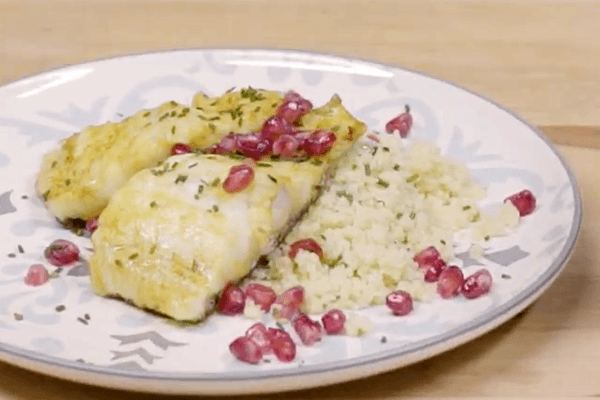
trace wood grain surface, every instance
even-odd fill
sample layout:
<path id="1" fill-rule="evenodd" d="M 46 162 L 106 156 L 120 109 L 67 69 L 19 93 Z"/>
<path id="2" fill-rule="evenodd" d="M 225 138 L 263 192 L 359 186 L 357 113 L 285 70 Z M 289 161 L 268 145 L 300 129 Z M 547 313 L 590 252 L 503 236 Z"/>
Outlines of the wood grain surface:
<path id="1" fill-rule="evenodd" d="M 533 397 L 583 398 L 600 395 L 600 201 L 600 182 L 597 171 L 600 167 L 600 67 L 600 3 L 596 1 L 535 1 L 329 0 L 230 0 L 180 1 L 138 0 L 126 2 L 101 0 L 66 1 L 62 0 L 0 1 L 0 84 L 66 64 L 131 53 L 190 47 L 259 47 L 304 49 L 360 57 L 415 69 L 452 81 L 484 95 L 516 111 L 542 130 L 556 143 L 573 168 L 581 188 L 584 205 L 584 220 L 578 245 L 564 273 L 532 307 L 498 329 L 460 348 L 410 367 L 350 383 L 293 393 L 248 397 L 252 399 L 396 399 L 413 397 L 442 396 L 450 398 Z M 61 381 L 0 363 L 0 400 L 27 399 L 87 399 L 164 400 L 178 397 L 119 392 Z"/>

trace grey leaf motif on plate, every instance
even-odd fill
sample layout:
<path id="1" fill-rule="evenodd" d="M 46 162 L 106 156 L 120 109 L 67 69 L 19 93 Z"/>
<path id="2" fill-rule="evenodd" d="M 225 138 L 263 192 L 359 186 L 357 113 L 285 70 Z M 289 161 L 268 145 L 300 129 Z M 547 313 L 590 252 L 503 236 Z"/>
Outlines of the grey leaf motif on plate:
<path id="1" fill-rule="evenodd" d="M 564 198 L 566 193 L 570 188 L 571 187 L 570 183 L 565 183 L 558 191 L 555 195 L 555 196 L 550 205 L 550 212 L 555 213 L 559 211 L 564 208 L 566 203 Z"/>
<path id="2" fill-rule="evenodd" d="M 168 349 L 169 347 L 184 346 L 188 343 L 183 343 L 171 341 L 165 338 L 161 335 L 154 331 L 149 331 L 143 333 L 131 335 L 111 335 L 110 337 L 120 341 L 120 345 L 124 345 L 141 342 L 141 341 L 148 340 L 152 342 L 156 346 L 164 350 Z"/>
<path id="3" fill-rule="evenodd" d="M 483 143 L 480 139 L 476 141 L 468 144 L 464 143 L 463 133 L 460 128 L 455 126 L 453 132 L 451 140 L 445 153 L 453 158 L 465 163 L 489 161 L 496 160 L 500 160 L 502 157 L 496 154 L 477 154 Z"/>
<path id="4" fill-rule="evenodd" d="M 89 264 L 87 260 L 82 258 L 81 260 L 80 258 L 80 263 L 75 266 L 76 267 L 71 268 L 67 274 L 69 276 L 80 277 L 89 276 L 90 274 Z"/>
<path id="5" fill-rule="evenodd" d="M 117 351 L 111 350 L 111 352 L 114 355 L 111 361 L 120 359 L 125 358 L 136 355 L 143 359 L 147 364 L 153 364 L 155 359 L 160 359 L 161 357 L 153 355 L 143 348 L 140 347 L 136 349 L 129 351 Z"/>
<path id="6" fill-rule="evenodd" d="M 304 83 L 310 86 L 314 86 L 319 84 L 322 81 L 323 77 L 323 73 L 322 71 L 310 70 L 303 70 L 301 74 L 303 79 Z"/>
<path id="7" fill-rule="evenodd" d="M 108 97 L 102 97 L 97 99 L 93 102 L 88 110 L 72 104 L 65 111 L 59 112 L 39 111 L 38 115 L 50 118 L 71 124 L 78 127 L 82 127 L 101 122 L 100 119 L 103 109 L 108 100 Z"/>
<path id="8" fill-rule="evenodd" d="M 235 65 L 224 63 L 215 60 L 214 53 L 212 52 L 205 52 L 205 58 L 207 65 L 215 72 L 225 75 L 229 75 L 233 74 L 236 69 Z"/>
<path id="9" fill-rule="evenodd" d="M 278 67 L 270 67 L 268 68 L 267 69 L 267 75 L 270 81 L 274 83 L 280 83 L 288 79 L 291 74 L 291 70 L 290 68 Z"/>
<path id="10" fill-rule="evenodd" d="M 29 137 L 28 146 L 34 145 L 46 141 L 62 139 L 68 135 L 66 131 L 27 121 L 11 118 L 0 118 L 0 127 L 8 127 L 17 129 L 17 134 Z"/>
<path id="11" fill-rule="evenodd" d="M 563 235 L 557 239 L 549 245 L 539 253 L 538 252 L 537 258 L 542 258 L 548 256 L 561 249 L 561 245 L 564 240 L 566 239 L 566 235 Z"/>
<path id="12" fill-rule="evenodd" d="M 389 93 L 396 93 L 400 90 L 399 89 L 396 85 L 393 80 L 389 80 L 388 84 L 386 85 L 386 89 L 387 89 Z"/>
<path id="13" fill-rule="evenodd" d="M 183 70 L 186 73 L 191 74 L 195 74 L 201 71 L 201 64 L 200 62 L 196 62 Z"/>
<path id="14" fill-rule="evenodd" d="M 564 235 L 565 231 L 565 227 L 561 225 L 557 225 L 549 230 L 542 236 L 542 240 L 546 241 L 550 241 L 554 240 L 560 236 Z"/>
<path id="15" fill-rule="evenodd" d="M 124 370 L 133 371 L 146 371 L 146 369 L 136 362 L 132 361 L 127 361 L 129 362 L 125 362 L 109 365 L 106 366 L 112 369 Z"/>
<path id="16" fill-rule="evenodd" d="M 463 264 L 463 268 L 467 268 L 467 267 L 475 265 L 476 266 L 483 266 L 484 264 L 479 261 L 479 260 L 471 258 L 468 251 L 464 251 L 466 252 L 459 253 L 455 255 L 456 258 L 461 260 Z"/>
<path id="17" fill-rule="evenodd" d="M 520 180 L 525 183 L 525 187 L 530 189 L 538 199 L 541 198 L 545 190 L 545 186 L 542 178 L 540 174 L 536 172 L 519 168 L 507 167 L 494 167 L 490 168 L 474 168 L 470 169 L 471 175 L 475 181 L 485 185 L 496 183 L 502 183 L 506 181 L 510 178 L 515 178 Z"/>
<path id="18" fill-rule="evenodd" d="M 503 266 L 507 266 L 512 264 L 528 256 L 530 253 L 524 251 L 517 245 L 513 246 L 513 247 L 503 250 L 498 251 L 491 253 L 486 254 L 482 256 L 490 261 Z"/>
<path id="19" fill-rule="evenodd" d="M 10 198 L 12 191 L 13 190 L 2 193 L 0 196 L 0 215 L 2 215 L 16 212 L 17 210 L 12 203 Z"/>

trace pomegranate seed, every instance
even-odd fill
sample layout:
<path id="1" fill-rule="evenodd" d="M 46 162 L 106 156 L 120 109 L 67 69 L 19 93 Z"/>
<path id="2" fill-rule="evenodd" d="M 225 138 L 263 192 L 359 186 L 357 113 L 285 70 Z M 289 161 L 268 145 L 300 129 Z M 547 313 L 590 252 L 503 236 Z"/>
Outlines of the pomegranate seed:
<path id="1" fill-rule="evenodd" d="M 518 209 L 520 216 L 525 216 L 531 214 L 534 210 L 536 206 L 536 198 L 531 191 L 527 190 L 523 190 L 506 198 L 504 202 L 509 201 Z"/>
<path id="2" fill-rule="evenodd" d="M 299 94 L 295 92 L 291 91 L 287 93 L 284 101 L 277 110 L 276 115 L 289 122 L 290 124 L 295 122 L 301 117 L 309 112 L 313 107 L 311 102 L 303 97 Z"/>
<path id="3" fill-rule="evenodd" d="M 280 117 L 273 117 L 264 122 L 261 131 L 261 137 L 269 139 L 272 141 L 274 141 L 282 135 L 293 131 L 292 127 L 288 121 Z"/>
<path id="4" fill-rule="evenodd" d="M 49 275 L 47 269 L 43 265 L 39 264 L 35 264 L 30 266 L 28 270 L 24 279 L 25 284 L 31 286 L 40 286 L 46 283 L 49 279 Z"/>
<path id="5" fill-rule="evenodd" d="M 440 274 L 446 269 L 446 263 L 442 259 L 438 259 L 434 261 L 429 265 L 425 265 L 421 267 L 424 272 L 424 280 L 429 283 L 438 281 Z"/>
<path id="6" fill-rule="evenodd" d="M 295 242 L 291 245 L 288 254 L 289 258 L 294 259 L 300 250 L 306 250 L 314 253 L 318 255 L 321 260 L 323 257 L 323 251 L 321 247 L 315 240 L 309 238 L 307 239 L 302 239 Z"/>
<path id="7" fill-rule="evenodd" d="M 189 145 L 184 143 L 177 143 L 171 147 L 171 155 L 187 154 L 192 152 L 193 148 Z"/>
<path id="8" fill-rule="evenodd" d="M 258 322 L 250 327 L 244 335 L 254 341 L 260 348 L 263 355 L 268 354 L 272 352 L 271 344 L 266 326 L 262 323 Z"/>
<path id="9" fill-rule="evenodd" d="M 380 143 L 380 140 L 377 135 L 373 134 L 369 134 L 368 136 L 367 134 L 367 138 L 378 143 Z"/>
<path id="10" fill-rule="evenodd" d="M 256 364 L 263 359 L 263 355 L 260 346 L 256 343 L 249 337 L 238 337 L 229 345 L 229 349 L 232 354 L 240 361 L 252 364 Z"/>
<path id="11" fill-rule="evenodd" d="M 449 298 L 454 297 L 458 295 L 461 289 L 461 287 L 464 281 L 464 277 L 462 271 L 459 267 L 451 265 L 440 273 L 437 285 L 437 291 L 439 295 L 443 298 Z"/>
<path id="12" fill-rule="evenodd" d="M 412 298 L 410 294 L 404 291 L 397 291 L 390 294 L 386 297 L 386 305 L 392 310 L 393 314 L 399 316 L 403 316 L 409 314 L 413 309 L 413 303 Z"/>
<path id="13" fill-rule="evenodd" d="M 246 156 L 255 160 L 259 160 L 264 157 L 268 155 L 272 150 L 272 142 L 270 139 L 262 137 L 256 134 L 248 134 L 244 135 L 238 135 L 236 138 L 236 149 Z"/>
<path id="14" fill-rule="evenodd" d="M 221 139 L 221 141 L 217 144 L 210 147 L 208 152 L 215 154 L 226 154 L 232 152 L 236 150 L 236 145 L 237 141 L 236 139 L 238 135 L 233 134 L 229 134 Z"/>
<path id="15" fill-rule="evenodd" d="M 297 151 L 301 144 L 301 141 L 296 138 L 296 137 L 289 134 L 283 134 L 274 142 L 273 146 L 273 150 L 274 154 L 279 155 L 284 158 L 289 158 L 295 155 Z"/>
<path id="16" fill-rule="evenodd" d="M 275 304 L 281 305 L 280 316 L 286 319 L 291 320 L 294 315 L 298 313 L 304 300 L 304 290 L 301 286 L 297 286 L 289 289 L 277 297 Z"/>
<path id="17" fill-rule="evenodd" d="M 325 313 L 322 317 L 322 323 L 326 333 L 330 335 L 339 334 L 343 333 L 345 324 L 346 318 L 345 314 L 340 310 L 336 309 L 332 309 Z"/>
<path id="18" fill-rule="evenodd" d="M 79 260 L 80 251 L 76 245 L 69 241 L 60 239 L 54 241 L 45 249 L 44 254 L 48 261 L 53 265 L 61 267 Z"/>
<path id="19" fill-rule="evenodd" d="M 241 191 L 245 189 L 253 182 L 255 174 L 253 168 L 246 164 L 241 164 L 231 168 L 228 176 L 223 183 L 223 189 L 228 193 L 236 193 Z"/>
<path id="20" fill-rule="evenodd" d="M 391 120 L 386 124 L 385 128 L 387 133 L 392 133 L 398 131 L 400 137 L 405 138 L 409 133 L 413 125 L 413 118 L 410 113 L 410 109 L 408 105 L 405 105 L 406 111 Z"/>
<path id="21" fill-rule="evenodd" d="M 245 301 L 246 295 L 241 289 L 234 285 L 229 282 L 221 294 L 218 304 L 218 309 L 222 314 L 231 316 L 236 315 L 243 313 L 245 305 Z"/>
<path id="22" fill-rule="evenodd" d="M 426 265 L 430 265 L 436 260 L 440 258 L 441 256 L 437 249 L 432 246 L 430 246 L 419 253 L 414 257 L 414 261 L 421 267 Z"/>
<path id="23" fill-rule="evenodd" d="M 266 286 L 259 284 L 255 283 L 251 283 L 246 286 L 245 291 L 247 297 L 252 299 L 255 303 L 259 305 L 264 312 L 268 312 L 270 310 L 271 306 L 277 299 L 277 294 L 270 288 Z"/>
<path id="24" fill-rule="evenodd" d="M 310 346 L 319 341 L 320 341 L 323 335 L 323 330 L 321 324 L 317 321 L 311 319 L 310 317 L 303 313 L 299 313 L 293 320 L 292 324 L 296 332 L 305 346 Z"/>
<path id="25" fill-rule="evenodd" d="M 465 297 L 469 299 L 474 299 L 480 296 L 489 292 L 491 288 L 492 284 L 492 277 L 490 273 L 487 269 L 481 269 L 476 272 L 465 279 L 462 288 L 462 292 Z"/>
<path id="26" fill-rule="evenodd" d="M 336 135 L 332 132 L 327 130 L 318 130 L 302 142 L 301 146 L 308 156 L 320 156 L 326 154 L 330 150 L 337 139 Z"/>
<path id="27" fill-rule="evenodd" d="M 86 226 L 85 228 L 87 232 L 92 233 L 98 228 L 98 216 L 92 218 L 86 222 Z"/>
<path id="28" fill-rule="evenodd" d="M 272 328 L 268 328 L 268 336 L 271 344 L 271 348 L 274 354 L 279 361 L 284 362 L 289 362 L 293 361 L 296 355 L 296 346 L 291 337 L 287 332 L 281 329 Z"/>

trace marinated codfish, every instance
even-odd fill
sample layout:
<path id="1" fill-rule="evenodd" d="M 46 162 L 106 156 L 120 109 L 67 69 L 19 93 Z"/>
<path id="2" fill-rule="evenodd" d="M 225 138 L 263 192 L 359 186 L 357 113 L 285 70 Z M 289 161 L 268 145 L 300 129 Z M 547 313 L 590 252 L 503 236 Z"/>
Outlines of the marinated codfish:
<path id="1" fill-rule="evenodd" d="M 103 210 L 113 193 L 138 171 L 154 166 L 167 158 L 173 145 L 180 142 L 187 143 L 196 148 L 202 148 L 213 144 L 232 131 L 244 133 L 258 130 L 284 99 L 282 93 L 248 88 L 215 97 L 209 97 L 201 93 L 194 96 L 192 108 L 172 101 L 165 103 L 154 109 L 141 111 L 120 122 L 88 127 L 64 140 L 59 148 L 44 156 L 35 189 L 45 202 L 49 212 L 60 220 L 80 218 L 86 220 L 96 216 Z"/>
<path id="2" fill-rule="evenodd" d="M 318 195 L 328 174 L 337 161 L 366 130 L 366 126 L 343 108 L 339 97 L 334 96 L 328 104 L 303 116 L 301 129 L 333 129 L 337 139 L 329 152 L 320 156 L 294 161 L 284 161 L 267 158 L 255 163 L 252 183 L 239 192 L 231 193 L 224 186 L 232 168 L 250 162 L 235 154 L 229 155 L 189 154 L 171 157 L 161 166 L 139 172 L 117 191 L 99 218 L 99 227 L 92 236 L 94 254 L 90 260 L 92 289 L 99 295 L 120 297 L 139 307 L 150 309 L 179 320 L 201 320 L 212 310 L 214 299 L 229 281 L 238 281 L 249 273 L 261 255 L 270 253 Z"/>

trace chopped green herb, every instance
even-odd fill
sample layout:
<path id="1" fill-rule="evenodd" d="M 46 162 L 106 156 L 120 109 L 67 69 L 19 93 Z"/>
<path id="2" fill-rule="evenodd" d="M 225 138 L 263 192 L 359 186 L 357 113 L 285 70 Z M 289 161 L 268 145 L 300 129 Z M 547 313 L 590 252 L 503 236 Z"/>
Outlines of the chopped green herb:
<path id="1" fill-rule="evenodd" d="M 384 188 L 388 188 L 390 184 L 386 181 L 381 179 L 382 178 L 378 178 L 377 185 L 378 185 Z"/>
<path id="2" fill-rule="evenodd" d="M 400 212 L 396 214 L 396 219 L 398 219 L 398 220 L 402 218 L 403 217 L 403 213 Z"/>
<path id="3" fill-rule="evenodd" d="M 371 168 L 370 164 L 366 163 L 368 164 L 364 164 L 365 175 L 367 176 L 371 176 Z"/>
<path id="4" fill-rule="evenodd" d="M 139 255 L 138 253 L 134 253 L 129 256 L 129 260 L 133 260 L 137 258 Z"/>
<path id="5" fill-rule="evenodd" d="M 243 119 L 241 116 L 238 121 L 238 126 L 241 127 L 242 127 Z"/>
<path id="6" fill-rule="evenodd" d="M 236 86 L 232 87 L 229 89 L 224 92 L 226 93 L 230 93 L 234 91 L 236 87 L 234 87 Z"/>
<path id="7" fill-rule="evenodd" d="M 440 240 L 440 242 L 442 245 L 446 245 L 446 241 L 444 240 Z"/>
<path id="8" fill-rule="evenodd" d="M 342 190 L 336 192 L 336 195 L 341 198 L 343 197 L 347 199 L 351 205 L 353 202 L 353 196 L 354 195 L 350 194 L 344 190 Z"/>
<path id="9" fill-rule="evenodd" d="M 221 181 L 220 178 L 216 177 L 218 178 L 216 178 L 211 182 L 210 186 L 215 187 L 219 185 Z"/>
<path id="10" fill-rule="evenodd" d="M 481 218 L 481 216 L 479 212 L 478 212 L 471 217 L 471 222 L 478 222 Z"/>
<path id="11" fill-rule="evenodd" d="M 188 166 L 188 169 L 190 169 L 195 167 L 199 164 L 197 163 L 198 162 L 194 163 Z"/>
<path id="12" fill-rule="evenodd" d="M 170 113 L 170 117 L 175 117 L 177 113 L 177 112 L 178 111 L 174 110 Z"/>
<path id="13" fill-rule="evenodd" d="M 147 123 L 142 127 L 146 128 L 152 125 L 152 123 L 148 122 L 150 123 Z"/>
<path id="14" fill-rule="evenodd" d="M 374 147 L 371 153 L 372 156 L 375 156 L 379 148 L 380 147 Z"/>
<path id="15" fill-rule="evenodd" d="M 489 241 L 490 240 L 490 236 L 488 235 L 487 234 L 484 238 L 485 241 Z"/>
<path id="16" fill-rule="evenodd" d="M 416 214 L 415 212 L 411 212 L 409 216 L 410 219 L 413 220 L 416 218 Z"/>
<path id="17" fill-rule="evenodd" d="M 171 102 L 169 104 L 174 107 L 178 106 L 177 102 L 173 101 L 169 101 Z"/>
<path id="18" fill-rule="evenodd" d="M 399 164 L 395 164 L 393 167 L 394 172 L 395 171 L 399 171 L 400 170 L 400 166 Z"/>
<path id="19" fill-rule="evenodd" d="M 122 262 L 118 259 L 117 260 L 116 258 L 115 263 L 118 267 L 122 267 L 123 266 Z"/>
<path id="20" fill-rule="evenodd" d="M 150 116 L 151 113 L 152 112 L 148 111 L 144 113 L 143 116 L 143 117 L 147 117 Z"/>
<path id="21" fill-rule="evenodd" d="M 210 121 L 213 121 L 220 120 L 220 117 L 219 116 L 215 116 L 213 117 L 212 117 L 206 120 Z"/>
<path id="22" fill-rule="evenodd" d="M 88 321 L 80 317 L 78 317 L 77 320 L 83 324 L 86 325 L 88 325 Z"/>
<path id="23" fill-rule="evenodd" d="M 356 170 L 358 168 L 357 164 L 353 164 L 351 168 L 352 170 Z"/>
<path id="24" fill-rule="evenodd" d="M 155 250 L 156 252 L 157 246 L 155 243 L 151 248 L 149 252 L 150 255 L 154 254 Z"/>
<path id="25" fill-rule="evenodd" d="M 382 147 L 382 151 L 386 152 L 390 152 L 390 151 L 389 147 L 384 147 L 386 146 Z"/>
<path id="26" fill-rule="evenodd" d="M 22 246 L 21 245 L 17 245 L 19 246 L 17 247 L 19 252 L 22 254 L 24 253 L 24 250 Z"/>
<path id="27" fill-rule="evenodd" d="M 16 321 L 20 321 L 23 320 L 23 315 L 18 313 L 14 313 L 14 318 Z"/>
<path id="28" fill-rule="evenodd" d="M 195 200 L 199 200 L 200 199 L 200 195 L 199 194 L 195 194 L 194 196 Z"/>
<path id="29" fill-rule="evenodd" d="M 276 178 L 269 174 L 267 175 L 269 179 L 275 183 L 277 183 L 278 182 Z"/>
<path id="30" fill-rule="evenodd" d="M 511 276 L 507 274 L 502 274 L 501 277 L 503 279 L 511 279 Z"/>
<path id="31" fill-rule="evenodd" d="M 218 205 L 213 205 L 212 209 L 215 213 L 218 212 L 219 212 L 219 208 Z"/>
<path id="32" fill-rule="evenodd" d="M 266 99 L 265 98 L 265 97 L 255 89 L 251 87 L 246 88 L 248 89 L 241 89 L 241 97 L 244 98 L 249 98 L 251 102 L 253 102 Z"/>
<path id="33" fill-rule="evenodd" d="M 210 106 L 214 106 L 218 104 L 219 100 L 215 100 L 214 102 L 210 103 Z"/>
<path id="34" fill-rule="evenodd" d="M 323 164 L 323 161 L 318 159 L 311 159 L 310 163 L 316 166 L 319 166 Z"/>
<path id="35" fill-rule="evenodd" d="M 208 125 L 211 130 L 211 131 L 215 132 L 216 131 L 216 127 L 213 123 L 209 123 Z"/>
<path id="36" fill-rule="evenodd" d="M 408 183 L 411 183 L 415 181 L 419 178 L 419 175 L 417 174 L 412 174 L 411 176 L 406 179 L 407 184 Z"/>
<path id="37" fill-rule="evenodd" d="M 197 192 L 198 194 L 202 194 L 204 189 L 204 186 L 203 185 L 199 185 L 198 188 Z"/>
<path id="38" fill-rule="evenodd" d="M 51 168 L 55 168 L 56 167 L 58 163 L 57 161 L 53 161 L 51 165 Z"/>
<path id="39" fill-rule="evenodd" d="M 257 165 L 259 167 L 272 167 L 272 164 L 260 162 L 257 162 L 256 166 Z"/>
<path id="40" fill-rule="evenodd" d="M 471 209 L 471 206 L 467 205 L 468 206 L 464 206 L 463 209 L 462 207 L 463 211 L 467 211 L 467 210 Z"/>
<path id="41" fill-rule="evenodd" d="M 63 305 L 59 305 L 54 309 L 58 312 L 61 312 L 65 310 L 67 308 Z"/>
<path id="42" fill-rule="evenodd" d="M 59 268 L 61 267 L 57 268 L 49 274 L 49 279 L 54 279 L 59 277 L 61 272 L 62 272 L 63 268 Z"/>
<path id="43" fill-rule="evenodd" d="M 257 106 L 254 110 L 255 113 L 259 112 L 261 108 L 260 106 Z"/>
<path id="44" fill-rule="evenodd" d="M 163 114 L 160 118 L 159 116 L 159 121 L 158 119 L 159 122 L 164 120 L 165 119 L 169 116 L 169 113 L 167 113 Z"/>
<path id="45" fill-rule="evenodd" d="M 387 338 L 386 336 L 382 336 L 380 340 L 381 343 L 383 344 L 387 343 Z"/>
<path id="46" fill-rule="evenodd" d="M 71 180 L 69 179 L 68 178 L 65 182 L 65 185 L 68 186 L 71 184 Z"/>
<path id="47" fill-rule="evenodd" d="M 335 125 L 337 126 L 333 126 L 330 130 L 334 132 L 338 132 L 340 128 L 340 125 Z"/>
<path id="48" fill-rule="evenodd" d="M 180 183 L 184 183 L 187 180 L 188 176 L 189 175 L 178 175 L 174 183 L 176 184 Z"/>
<path id="49" fill-rule="evenodd" d="M 171 133 L 174 134 L 175 134 L 176 130 L 176 126 L 174 124 L 171 129 Z"/>

